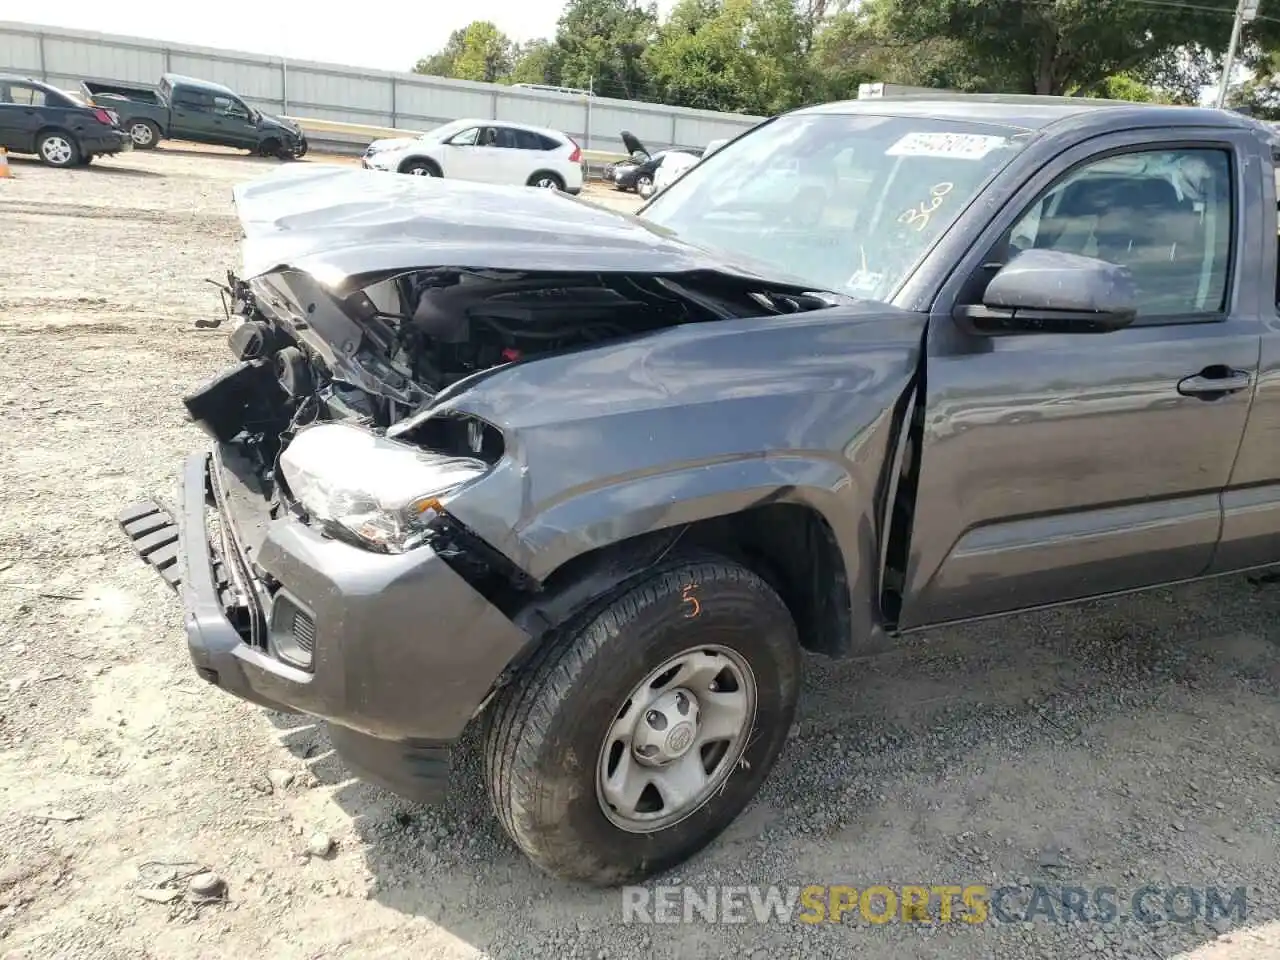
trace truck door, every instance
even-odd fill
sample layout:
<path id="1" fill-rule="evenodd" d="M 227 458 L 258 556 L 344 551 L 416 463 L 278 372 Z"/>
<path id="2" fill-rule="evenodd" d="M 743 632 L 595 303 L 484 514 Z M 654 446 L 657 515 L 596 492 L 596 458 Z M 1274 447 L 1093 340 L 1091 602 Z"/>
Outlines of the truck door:
<path id="1" fill-rule="evenodd" d="M 1165 128 L 1098 137 L 1068 151 L 1032 175 L 984 231 L 936 299 L 926 346 L 925 427 L 900 626 L 904 628 L 1006 612 L 1195 577 L 1208 571 L 1219 536 L 1221 504 L 1246 424 L 1264 326 L 1254 278 L 1244 271 L 1242 251 L 1261 244 L 1261 186 L 1243 173 L 1258 166 L 1257 143 L 1243 131 Z M 1133 273 L 1140 299 L 1139 317 L 1129 328 L 1102 334 L 1029 333 L 991 338 L 964 332 L 952 319 L 953 306 L 981 303 L 984 288 L 998 266 L 1027 247 L 1064 250 L 1126 265 Z"/>
<path id="2" fill-rule="evenodd" d="M 175 86 L 172 91 L 171 108 L 171 137 L 178 139 L 185 139 L 203 143 L 218 143 L 216 126 L 214 122 L 212 97 L 201 91 L 181 86 Z"/>
<path id="3" fill-rule="evenodd" d="M 1262 223 L 1260 243 L 1241 251 L 1241 273 L 1257 278 L 1257 286 L 1267 295 L 1260 303 L 1260 313 L 1267 319 L 1263 327 L 1257 383 L 1249 420 L 1236 463 L 1223 498 L 1223 530 L 1210 572 L 1221 573 L 1274 564 L 1280 556 L 1280 444 L 1276 441 L 1280 434 L 1280 265 L 1277 261 L 1277 225 L 1274 216 L 1280 191 L 1280 139 L 1276 139 L 1264 152 L 1270 155 L 1270 170 L 1263 162 L 1262 199 L 1257 205 Z"/>
<path id="4" fill-rule="evenodd" d="M 251 119 L 252 114 L 244 103 L 235 98 L 224 96 L 213 96 L 213 122 L 215 131 L 221 144 L 244 149 L 256 149 L 259 142 L 259 135 L 257 126 Z"/>

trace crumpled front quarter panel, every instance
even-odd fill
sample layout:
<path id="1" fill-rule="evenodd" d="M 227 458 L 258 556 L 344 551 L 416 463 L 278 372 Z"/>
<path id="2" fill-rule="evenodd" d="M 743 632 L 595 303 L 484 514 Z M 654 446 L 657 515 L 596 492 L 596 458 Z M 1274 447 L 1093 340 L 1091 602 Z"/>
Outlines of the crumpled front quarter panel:
<path id="1" fill-rule="evenodd" d="M 850 573 L 866 564 L 867 529 L 876 527 L 875 496 L 885 463 L 892 456 L 893 414 L 916 371 L 926 317 L 877 304 L 858 304 L 793 315 L 692 324 L 634 339 L 512 366 L 445 401 L 440 407 L 476 415 L 502 428 L 508 452 L 499 466 L 449 505 L 456 518 L 539 580 L 579 553 L 654 530 L 739 511 L 758 503 L 782 500 L 807 504 L 821 511 L 838 538 Z"/>

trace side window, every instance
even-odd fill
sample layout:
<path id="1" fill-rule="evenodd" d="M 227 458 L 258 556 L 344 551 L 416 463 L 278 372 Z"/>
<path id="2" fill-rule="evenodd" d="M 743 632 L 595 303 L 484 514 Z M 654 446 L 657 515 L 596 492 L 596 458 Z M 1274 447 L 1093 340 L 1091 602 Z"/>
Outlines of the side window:
<path id="1" fill-rule="evenodd" d="M 546 140 L 547 139 L 532 131 L 524 130 L 513 130 L 515 138 L 515 146 L 523 150 L 530 150 L 539 151 L 547 149 Z"/>
<path id="2" fill-rule="evenodd" d="M 213 109 L 215 113 L 233 118 L 248 119 L 248 111 L 239 101 L 225 96 L 214 96 L 213 101 Z"/>
<path id="3" fill-rule="evenodd" d="M 451 145 L 476 145 L 479 129 L 474 127 L 458 133 L 447 141 Z"/>
<path id="4" fill-rule="evenodd" d="M 1130 268 L 1139 294 L 1139 323 L 1143 318 L 1213 316 L 1224 312 L 1232 255 L 1233 193 L 1231 183 L 1231 155 L 1226 149 L 1187 149 L 1120 154 L 1081 165 L 1064 176 L 1035 201 L 1005 238 L 1007 258 L 1027 249 L 1051 249 L 1092 257 Z"/>
<path id="5" fill-rule="evenodd" d="M 9 89 L 9 102 L 22 106 L 28 106 L 41 107 L 46 105 L 46 96 L 43 90 L 22 84 L 10 84 Z"/>
<path id="6" fill-rule="evenodd" d="M 197 91 L 179 88 L 174 92 L 173 104 L 187 110 L 203 112 L 212 112 L 212 101 L 206 96 Z"/>
<path id="7" fill-rule="evenodd" d="M 1273 175 L 1275 184 L 1277 200 L 1277 210 L 1280 210 L 1280 152 L 1273 153 L 1272 159 L 1273 167 Z M 1277 309 L 1280 312 L 1280 259 L 1278 259 L 1277 264 L 1275 286 L 1275 297 Z"/>

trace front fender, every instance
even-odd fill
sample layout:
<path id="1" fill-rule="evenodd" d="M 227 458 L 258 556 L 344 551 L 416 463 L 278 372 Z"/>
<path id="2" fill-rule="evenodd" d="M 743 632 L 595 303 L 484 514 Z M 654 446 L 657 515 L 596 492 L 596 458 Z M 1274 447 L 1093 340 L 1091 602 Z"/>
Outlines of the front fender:
<path id="1" fill-rule="evenodd" d="M 830 529 L 847 575 L 856 628 L 869 622 L 876 605 L 885 498 L 904 402 L 918 369 L 924 317 L 877 305 L 862 303 L 804 314 L 691 324 L 646 336 L 513 365 L 443 400 L 431 415 L 469 414 L 496 426 L 505 438 L 502 461 L 447 505 L 453 517 L 536 581 L 542 581 L 579 556 L 653 532 L 737 514 L 770 503 L 800 504 L 816 512 Z"/>
<path id="2" fill-rule="evenodd" d="M 856 554 L 856 528 L 850 529 L 854 514 L 840 506 L 840 492 L 853 486 L 853 479 L 841 465 L 815 457 L 784 456 L 760 457 L 691 467 L 628 480 L 571 497 L 536 515 L 528 524 L 517 530 L 512 546 L 520 552 L 517 561 L 535 579 L 542 580 L 574 557 L 645 533 L 732 514 L 774 502 L 798 503 L 816 509 L 830 525 L 845 555 Z"/>

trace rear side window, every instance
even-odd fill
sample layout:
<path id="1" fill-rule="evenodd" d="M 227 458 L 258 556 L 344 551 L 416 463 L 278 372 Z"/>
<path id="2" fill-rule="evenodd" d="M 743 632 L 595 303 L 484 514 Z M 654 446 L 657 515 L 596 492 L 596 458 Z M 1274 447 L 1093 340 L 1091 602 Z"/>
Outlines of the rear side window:
<path id="1" fill-rule="evenodd" d="M 559 145 L 556 141 L 533 131 L 517 130 L 516 133 L 518 148 L 526 150 L 546 151 L 556 149 Z"/>
<path id="2" fill-rule="evenodd" d="M 22 84 L 10 84 L 8 102 L 23 106 L 43 107 L 47 105 L 46 93 L 41 89 Z"/>
<path id="3" fill-rule="evenodd" d="M 209 112 L 213 109 L 212 99 L 206 95 L 194 90 L 182 88 L 175 88 L 173 95 L 173 103 L 186 109 Z"/>

